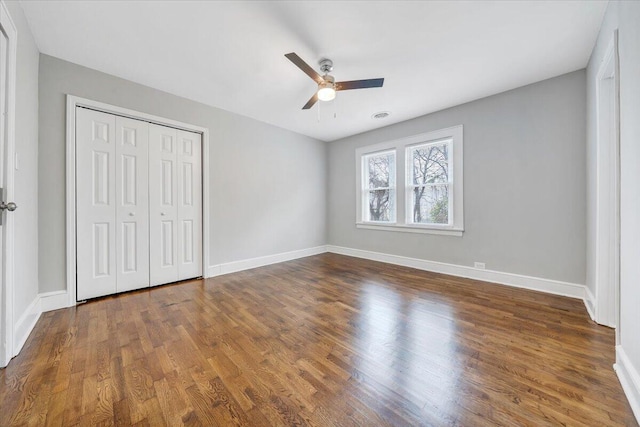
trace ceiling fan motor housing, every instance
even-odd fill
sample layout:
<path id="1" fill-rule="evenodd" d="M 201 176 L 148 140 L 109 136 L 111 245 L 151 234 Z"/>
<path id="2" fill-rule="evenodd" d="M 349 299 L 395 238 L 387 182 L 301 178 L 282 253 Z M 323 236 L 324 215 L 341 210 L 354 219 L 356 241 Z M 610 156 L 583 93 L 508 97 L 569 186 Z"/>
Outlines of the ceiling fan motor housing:
<path id="1" fill-rule="evenodd" d="M 321 77 L 323 78 L 326 84 L 330 84 L 332 87 L 335 83 L 335 78 L 332 76 L 328 74 L 325 74 L 325 75 Z"/>
<path id="2" fill-rule="evenodd" d="M 319 61 L 320 69 L 325 75 L 333 70 L 333 62 L 329 59 L 324 58 Z"/>

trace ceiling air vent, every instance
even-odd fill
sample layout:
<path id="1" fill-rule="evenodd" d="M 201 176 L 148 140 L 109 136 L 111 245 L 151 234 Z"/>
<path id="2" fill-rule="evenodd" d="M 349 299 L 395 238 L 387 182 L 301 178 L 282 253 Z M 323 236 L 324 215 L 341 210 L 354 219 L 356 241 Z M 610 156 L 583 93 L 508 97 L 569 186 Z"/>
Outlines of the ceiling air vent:
<path id="1" fill-rule="evenodd" d="M 373 114 L 371 117 L 374 119 L 382 119 L 387 118 L 390 114 L 391 113 L 387 111 L 384 111 Z"/>

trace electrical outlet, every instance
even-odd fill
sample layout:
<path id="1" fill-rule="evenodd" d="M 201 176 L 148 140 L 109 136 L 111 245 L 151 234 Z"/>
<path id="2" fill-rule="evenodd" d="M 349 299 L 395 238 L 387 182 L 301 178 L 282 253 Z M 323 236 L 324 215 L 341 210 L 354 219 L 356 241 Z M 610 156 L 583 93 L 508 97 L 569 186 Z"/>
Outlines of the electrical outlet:
<path id="1" fill-rule="evenodd" d="M 474 262 L 474 268 L 481 269 L 485 269 L 485 263 L 481 262 Z"/>

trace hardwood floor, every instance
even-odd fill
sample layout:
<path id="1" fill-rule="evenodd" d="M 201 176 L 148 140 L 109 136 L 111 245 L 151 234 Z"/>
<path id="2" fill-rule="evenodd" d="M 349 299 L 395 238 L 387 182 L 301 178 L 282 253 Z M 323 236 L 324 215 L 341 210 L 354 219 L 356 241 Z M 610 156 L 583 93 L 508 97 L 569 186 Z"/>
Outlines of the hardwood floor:
<path id="1" fill-rule="evenodd" d="M 0 374 L 0 426 L 17 425 L 206 425 L 416 426 L 555 425 L 581 426 L 637 425 L 612 368 L 614 361 L 614 332 L 589 320 L 581 301 L 331 254 L 325 254 L 258 269 L 95 300 L 77 307 L 43 314 L 22 352 Z"/>

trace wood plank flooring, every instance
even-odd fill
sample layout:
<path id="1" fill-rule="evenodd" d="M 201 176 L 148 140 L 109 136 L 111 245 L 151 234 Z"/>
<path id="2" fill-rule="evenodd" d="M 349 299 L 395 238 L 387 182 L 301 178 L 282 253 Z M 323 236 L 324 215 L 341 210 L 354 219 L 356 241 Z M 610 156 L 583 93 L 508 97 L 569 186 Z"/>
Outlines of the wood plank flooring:
<path id="1" fill-rule="evenodd" d="M 612 368 L 614 361 L 614 331 L 591 322 L 581 301 L 331 254 L 325 254 L 211 279 L 166 286 L 92 301 L 72 309 L 44 313 L 20 355 L 0 372 L 0 426 L 23 425 L 276 426 L 446 426 L 541 425 L 592 426 L 637 425 Z"/>

